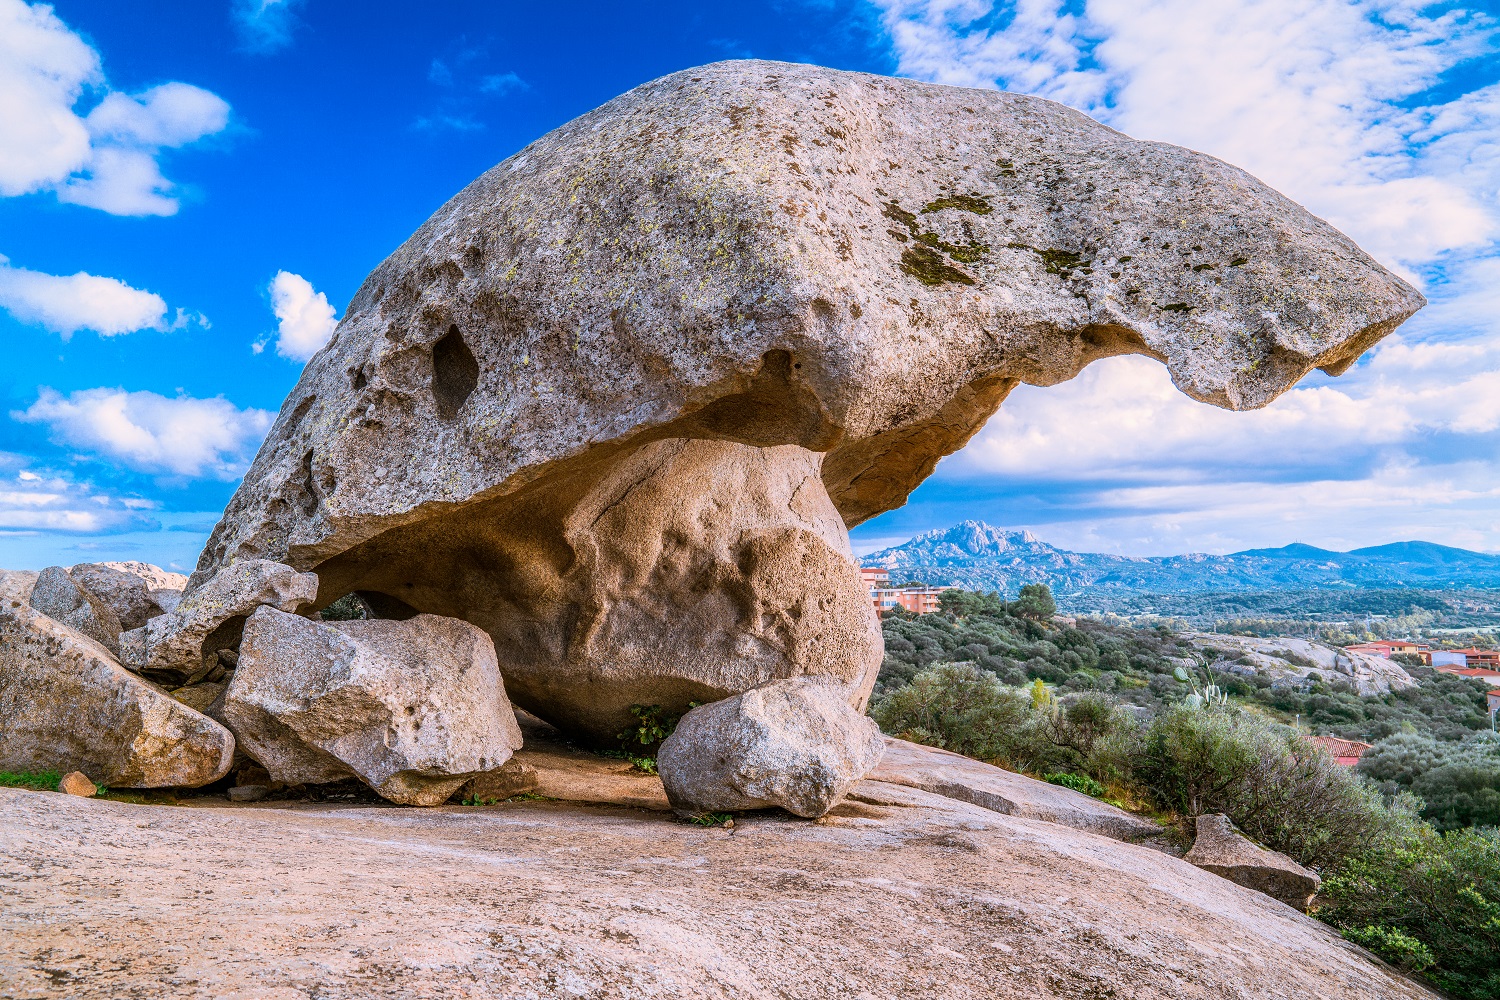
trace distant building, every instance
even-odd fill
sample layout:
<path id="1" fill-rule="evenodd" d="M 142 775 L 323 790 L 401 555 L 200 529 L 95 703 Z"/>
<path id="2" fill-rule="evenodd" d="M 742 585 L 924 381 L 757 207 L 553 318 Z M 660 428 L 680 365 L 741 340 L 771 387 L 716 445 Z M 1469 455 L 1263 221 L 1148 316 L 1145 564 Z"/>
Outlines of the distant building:
<path id="1" fill-rule="evenodd" d="M 1440 672 L 1483 681 L 1488 684 L 1500 685 L 1500 668 L 1492 667 L 1464 667 L 1445 665 L 1440 665 L 1435 668 Z"/>
<path id="2" fill-rule="evenodd" d="M 1364 753 L 1371 748 L 1372 744 L 1329 736 L 1312 736 L 1311 741 L 1323 747 L 1333 756 L 1336 763 L 1342 766 L 1351 767 L 1357 764 Z"/>
<path id="3" fill-rule="evenodd" d="M 1465 656 L 1466 666 L 1481 668 L 1485 667 L 1500 668 L 1500 650 L 1484 650 L 1473 648 L 1465 648 L 1451 651 Z"/>
<path id="4" fill-rule="evenodd" d="M 930 587 L 891 589 L 871 589 L 871 597 L 877 611 L 882 612 L 898 607 L 921 615 L 940 611 L 939 595 L 942 591 L 955 588 L 946 587 Z"/>
<path id="5" fill-rule="evenodd" d="M 898 607 L 919 614 L 933 613 L 940 610 L 938 596 L 943 590 L 956 589 L 950 586 L 891 588 L 890 583 L 890 571 L 882 567 L 860 567 L 861 579 L 866 588 L 877 612 L 885 612 Z"/>
<path id="6" fill-rule="evenodd" d="M 1399 654 L 1423 656 L 1423 649 L 1416 643 L 1403 640 L 1383 640 L 1356 644 L 1344 648 L 1348 651 L 1360 652 L 1389 659 L 1393 656 Z"/>
<path id="7" fill-rule="evenodd" d="M 1467 667 L 1467 659 L 1462 652 L 1446 650 L 1431 650 L 1425 660 L 1434 667 L 1448 666 Z"/>
<path id="8" fill-rule="evenodd" d="M 1493 715 L 1500 710 L 1500 689 L 1486 691 L 1487 703 L 1487 710 L 1489 714 Z"/>

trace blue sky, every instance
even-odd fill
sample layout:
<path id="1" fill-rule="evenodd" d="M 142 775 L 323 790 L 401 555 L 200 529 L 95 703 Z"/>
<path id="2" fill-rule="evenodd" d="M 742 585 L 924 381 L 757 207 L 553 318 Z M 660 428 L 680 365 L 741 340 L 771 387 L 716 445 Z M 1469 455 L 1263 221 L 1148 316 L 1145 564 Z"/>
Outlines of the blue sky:
<path id="1" fill-rule="evenodd" d="M 131 557 L 188 569 L 281 401 L 365 274 L 465 183 L 548 130 L 649 78 L 721 58 L 757 56 L 1036 93 L 1072 104 L 1135 136 L 1183 143 L 1241 164 L 1347 231 L 1379 258 L 1422 286 L 1434 304 L 1341 380 L 1313 377 L 1262 412 L 1230 415 L 1176 394 L 1154 361 L 1115 358 L 1054 389 L 1021 388 L 971 446 L 944 463 L 908 506 L 856 530 L 862 551 L 967 517 L 1027 528 L 1065 547 L 1148 554 L 1307 542 L 1341 548 L 1414 537 L 1496 551 L 1500 542 L 1500 74 L 1494 15 L 1472 7 L 1363 0 L 1170 0 L 790 2 L 632 5 L 410 4 L 280 0 L 42 4 L 0 0 L 0 328 L 9 361 L 0 372 L 0 567 Z"/>

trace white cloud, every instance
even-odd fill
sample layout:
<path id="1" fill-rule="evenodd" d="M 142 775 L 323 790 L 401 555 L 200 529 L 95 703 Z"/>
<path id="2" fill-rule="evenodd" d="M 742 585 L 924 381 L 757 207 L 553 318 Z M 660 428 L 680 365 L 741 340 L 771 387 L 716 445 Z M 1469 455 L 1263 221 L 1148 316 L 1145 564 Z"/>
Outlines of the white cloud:
<path id="1" fill-rule="evenodd" d="M 1398 540 L 1423 540 L 1480 550 L 1500 549 L 1500 490 L 1491 486 L 1498 470 L 1494 463 L 1467 463 L 1454 466 L 1416 469 L 1397 466 L 1384 467 L 1364 479 L 1275 483 L 1247 481 L 1128 487 L 1080 494 L 1072 498 L 1069 520 L 1027 520 L 1025 525 L 1047 541 L 1067 550 L 1162 555 L 1193 551 L 1226 552 L 1304 541 L 1340 551 Z"/>
<path id="2" fill-rule="evenodd" d="M 56 441 L 118 462 L 138 471 L 230 480 L 243 473 L 250 456 L 272 423 L 273 413 L 257 409 L 239 409 L 223 398 L 201 399 L 183 396 L 168 398 L 151 392 L 104 388 L 75 391 L 66 397 L 50 388 L 41 389 L 38 400 L 26 410 L 10 414 L 14 420 L 48 424 Z"/>
<path id="3" fill-rule="evenodd" d="M 315 291 L 311 283 L 299 275 L 279 270 L 269 288 L 274 313 L 279 323 L 276 339 L 276 353 L 288 359 L 305 362 L 327 343 L 337 325 L 335 311 L 323 293 Z M 265 346 L 261 343 L 254 346 L 257 353 Z"/>
<path id="4" fill-rule="evenodd" d="M 482 94 L 504 94 L 509 92 L 529 89 L 529 85 L 513 71 L 500 74 L 485 75 L 481 80 L 479 88 Z"/>
<path id="5" fill-rule="evenodd" d="M 51 190 L 62 200 L 119 215 L 172 215 L 179 207 L 176 186 L 162 175 L 156 159 L 162 149 L 179 147 L 226 128 L 230 106 L 208 90 L 175 81 L 132 95 L 108 89 L 97 53 L 43 4 L 32 5 L 19 0 L 0 0 L 0 195 L 11 196 Z M 104 97 L 83 117 L 76 108 L 86 96 L 101 91 Z"/>
<path id="6" fill-rule="evenodd" d="M 244 48 L 252 53 L 269 54 L 291 46 L 296 25 L 295 8 L 300 5 L 300 0 L 234 0 L 232 15 L 234 26 Z"/>
<path id="7" fill-rule="evenodd" d="M 7 258 L 0 254 L 0 306 L 22 322 L 40 325 L 59 334 L 67 341 L 78 330 L 92 330 L 106 337 L 146 329 L 162 330 L 177 329 L 193 324 L 208 327 L 207 317 L 179 309 L 171 322 L 167 321 L 167 305 L 159 295 L 132 287 L 117 279 L 93 275 L 81 271 L 72 275 L 60 276 L 11 266 Z"/>
<path id="8" fill-rule="evenodd" d="M 85 88 L 102 80 L 98 55 L 55 16 L 49 6 L 32 7 L 17 0 L 0 0 L 0 195 L 15 196 L 63 181 L 87 159 L 91 141 L 86 125 L 70 110 Z"/>
<path id="9" fill-rule="evenodd" d="M 35 471 L 28 460 L 16 455 L 0 454 L 0 534 L 10 535 L 49 532 L 96 534 L 158 528 L 157 519 L 143 512 L 155 509 L 156 503 L 138 498 L 100 493 L 91 486 L 50 470 Z"/>
<path id="10" fill-rule="evenodd" d="M 1163 480 L 1200 479 L 1226 469 L 1326 469 L 1332 464 L 1366 464 L 1434 434 L 1481 435 L 1500 429 L 1500 410 L 1484 401 L 1500 398 L 1500 371 L 1481 367 L 1456 376 L 1445 369 L 1419 380 L 1402 360 L 1430 348 L 1396 342 L 1379 353 L 1368 374 L 1350 387 L 1325 385 L 1293 389 L 1262 410 L 1232 413 L 1193 400 L 1176 390 L 1162 365 L 1144 357 L 1118 357 L 1097 362 L 1072 381 L 1048 389 L 1020 386 L 972 442 L 944 466 L 945 476 L 997 475 L 1034 477 L 1054 481 L 1087 481 L 1125 478 Z"/>

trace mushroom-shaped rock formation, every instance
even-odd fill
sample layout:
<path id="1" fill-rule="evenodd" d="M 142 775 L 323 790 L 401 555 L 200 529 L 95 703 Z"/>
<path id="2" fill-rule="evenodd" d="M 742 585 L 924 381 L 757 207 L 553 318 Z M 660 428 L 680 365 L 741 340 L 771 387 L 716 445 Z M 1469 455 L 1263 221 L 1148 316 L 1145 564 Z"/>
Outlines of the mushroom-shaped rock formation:
<path id="1" fill-rule="evenodd" d="M 1230 409 L 1262 406 L 1315 367 L 1336 374 L 1423 304 L 1422 297 L 1331 227 L 1243 171 L 1204 154 L 1127 137 L 1046 99 L 786 64 L 743 60 L 678 73 L 642 86 L 543 137 L 463 189 L 364 282 L 330 343 L 309 363 L 202 556 L 190 590 L 236 559 L 270 558 L 319 574 L 319 605 L 358 591 L 385 617 L 424 612 L 464 618 L 492 634 L 513 701 L 556 723 L 606 738 L 623 728 L 635 703 L 679 710 L 784 677 L 820 673 L 846 681 L 852 704 L 862 702 L 880 658 L 879 632 L 848 552 L 845 529 L 901 504 L 941 458 L 962 446 L 1017 384 L 1054 385 L 1105 356 L 1139 352 L 1161 360 L 1184 393 Z"/>

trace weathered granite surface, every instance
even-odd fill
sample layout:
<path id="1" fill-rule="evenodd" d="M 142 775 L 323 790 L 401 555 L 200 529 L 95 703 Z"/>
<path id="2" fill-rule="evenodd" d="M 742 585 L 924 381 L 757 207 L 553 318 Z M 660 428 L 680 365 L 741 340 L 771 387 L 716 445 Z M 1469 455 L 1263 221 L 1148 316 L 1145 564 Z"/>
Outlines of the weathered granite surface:
<path id="1" fill-rule="evenodd" d="M 320 575 L 319 605 L 358 590 L 390 618 L 420 611 L 468 619 L 492 634 L 518 704 L 567 723 L 586 717 L 605 684 L 585 685 L 606 663 L 590 643 L 627 603 L 640 656 L 680 642 L 674 615 L 686 593 L 718 592 L 728 610 L 716 633 L 754 644 L 767 634 L 750 571 L 725 558 L 792 528 L 740 515 L 770 493 L 738 491 L 733 461 L 697 511 L 738 527 L 679 534 L 680 520 L 665 516 L 640 535 L 619 582 L 588 564 L 592 544 L 609 538 L 581 518 L 650 442 L 719 441 L 754 449 L 795 449 L 793 467 L 817 466 L 819 491 L 847 527 L 901 504 L 942 457 L 963 445 L 1016 384 L 1054 385 L 1099 357 L 1132 352 L 1159 358 L 1185 393 L 1223 407 L 1260 407 L 1316 367 L 1336 374 L 1423 304 L 1422 296 L 1325 223 L 1239 169 L 1197 152 L 1130 138 L 1043 99 L 780 63 L 738 61 L 688 70 L 642 86 L 542 138 L 462 190 L 365 281 L 328 346 L 309 363 L 202 555 L 189 592 L 234 560 L 268 557 Z M 589 726 L 598 737 L 629 718 L 618 705 L 704 701 L 668 654 L 658 687 L 629 675 Z M 710 696 L 744 689 L 768 678 L 707 656 Z M 805 610 L 836 593 L 817 584 L 803 593 Z M 838 672 L 853 674 L 865 651 L 856 646 Z M 637 593 L 661 595 L 654 619 Z M 805 672 L 786 656 L 772 674 Z"/>

